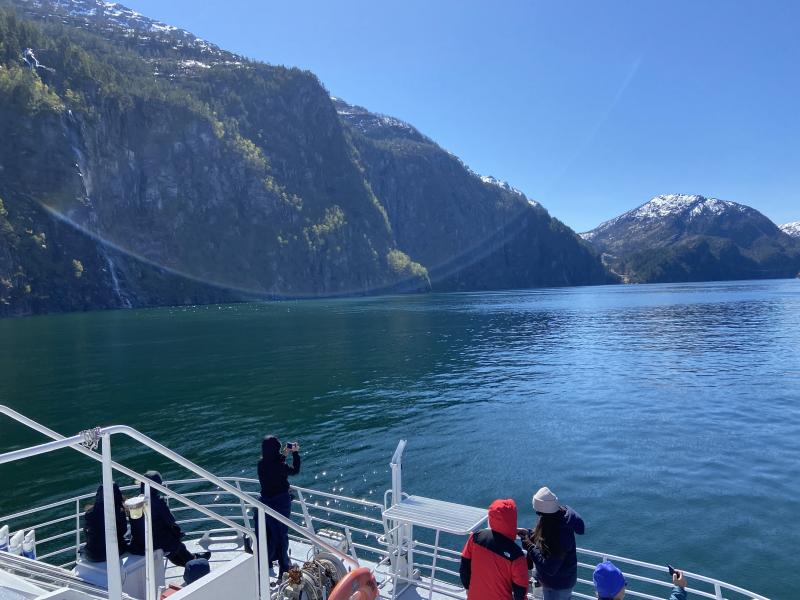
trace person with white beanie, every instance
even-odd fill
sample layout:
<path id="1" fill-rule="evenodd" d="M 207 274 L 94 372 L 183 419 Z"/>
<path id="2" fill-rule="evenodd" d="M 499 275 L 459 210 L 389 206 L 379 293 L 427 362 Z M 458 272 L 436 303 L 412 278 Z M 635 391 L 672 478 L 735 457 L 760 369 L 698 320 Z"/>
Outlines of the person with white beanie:
<path id="1" fill-rule="evenodd" d="M 534 530 L 522 529 L 518 531 L 527 554 L 528 567 L 536 570 L 536 579 L 542 588 L 544 600 L 568 600 L 577 581 L 577 559 L 575 534 L 584 535 L 585 528 L 584 521 L 578 513 L 568 506 L 560 504 L 557 496 L 547 487 L 542 487 L 533 496 L 532 503 L 538 517 Z"/>

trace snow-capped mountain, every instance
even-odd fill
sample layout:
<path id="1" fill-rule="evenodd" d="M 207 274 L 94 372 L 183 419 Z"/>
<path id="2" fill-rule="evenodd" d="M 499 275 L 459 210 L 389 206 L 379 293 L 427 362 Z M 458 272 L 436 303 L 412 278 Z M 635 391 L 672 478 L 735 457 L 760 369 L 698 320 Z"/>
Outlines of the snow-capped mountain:
<path id="1" fill-rule="evenodd" d="M 511 193 L 527 198 L 524 193 L 520 190 L 510 185 L 507 181 L 500 180 L 490 175 L 488 176 L 480 176 L 480 178 L 483 182 L 488 184 L 497 186 Z M 535 201 L 528 199 L 529 202 L 533 204 L 537 204 Z"/>
<path id="2" fill-rule="evenodd" d="M 800 238 L 800 221 L 796 221 L 781 225 L 780 228 L 783 232 L 791 236 L 796 238 Z"/>
<path id="3" fill-rule="evenodd" d="M 85 29 L 95 33 L 103 33 L 110 38 L 134 40 L 141 45 L 152 41 L 168 43 L 173 50 L 190 56 L 202 57 L 207 61 L 239 61 L 241 57 L 221 49 L 217 46 L 187 31 L 145 16 L 119 3 L 100 0 L 13 0 L 11 3 L 25 16 L 60 22 L 64 24 Z"/>
<path id="4" fill-rule="evenodd" d="M 432 140 L 420 132 L 410 124 L 395 117 L 373 112 L 360 106 L 352 105 L 339 98 L 330 96 L 340 118 L 357 131 L 367 137 L 376 140 L 408 140 L 428 144 L 436 144 Z M 530 199 L 520 190 L 512 186 L 507 182 L 490 175 L 481 175 L 475 172 L 454 155 L 448 153 L 456 160 L 471 174 L 480 179 L 483 183 L 494 186 L 525 199 L 531 206 L 540 206 L 538 202 Z"/>
<path id="5" fill-rule="evenodd" d="M 658 195 L 638 207 L 604 223 L 592 230 L 581 234 L 583 238 L 605 252 L 615 253 L 631 247 L 640 247 L 644 243 L 652 247 L 667 245 L 686 235 L 729 235 L 739 223 L 748 223 L 746 235 L 774 234 L 777 227 L 765 216 L 748 206 L 731 201 L 697 195 L 677 194 Z"/>
<path id="6" fill-rule="evenodd" d="M 355 106 L 333 97 L 333 102 L 340 119 L 346 126 L 370 187 L 385 209 L 399 247 L 428 268 L 434 289 L 456 290 L 528 287 L 548 281 L 559 285 L 578 276 L 597 283 L 612 283 L 615 279 L 604 272 L 596 254 L 578 239 L 576 234 L 548 214 L 544 208 L 507 183 L 492 176 L 482 176 L 471 169 L 460 159 L 402 120 Z M 576 256 L 565 269 L 559 256 Z"/>
<path id="7" fill-rule="evenodd" d="M 735 202 L 697 195 L 677 194 L 658 195 L 644 204 L 615 218 L 603 223 L 593 230 L 579 234 L 586 240 L 604 245 L 612 245 L 618 242 L 625 242 L 627 239 L 618 238 L 618 232 L 624 231 L 627 237 L 631 228 L 637 231 L 645 231 L 651 228 L 660 228 L 665 220 L 684 222 L 687 226 L 694 221 L 698 222 L 733 214 L 760 213 L 744 205 Z"/>
<path id="8" fill-rule="evenodd" d="M 351 127 L 367 137 L 374 139 L 401 138 L 429 143 L 433 142 L 414 127 L 406 122 L 394 117 L 370 111 L 360 106 L 350 104 L 339 98 L 331 96 L 332 101 L 341 119 L 348 123 Z"/>
<path id="9" fill-rule="evenodd" d="M 677 281 L 711 279 L 733 279 L 795 276 L 800 268 L 800 244 L 782 231 L 768 218 L 753 208 L 736 202 L 697 195 L 670 194 L 656 196 L 644 204 L 580 235 L 604 254 L 605 263 L 631 281 Z"/>

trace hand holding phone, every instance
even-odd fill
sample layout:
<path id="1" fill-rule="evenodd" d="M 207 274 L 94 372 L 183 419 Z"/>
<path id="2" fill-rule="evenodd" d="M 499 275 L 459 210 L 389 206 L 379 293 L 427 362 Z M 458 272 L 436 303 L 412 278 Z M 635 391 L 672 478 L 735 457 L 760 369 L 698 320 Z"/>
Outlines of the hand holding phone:
<path id="1" fill-rule="evenodd" d="M 687 583 L 682 572 L 682 571 L 674 569 L 671 565 L 668 564 L 667 567 L 672 578 L 673 584 L 683 589 L 686 587 Z"/>

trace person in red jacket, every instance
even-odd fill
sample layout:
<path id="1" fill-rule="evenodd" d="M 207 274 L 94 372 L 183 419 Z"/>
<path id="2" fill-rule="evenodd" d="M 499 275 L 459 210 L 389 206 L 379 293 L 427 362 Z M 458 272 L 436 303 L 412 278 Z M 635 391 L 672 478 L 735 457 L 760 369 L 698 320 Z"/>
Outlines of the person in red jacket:
<path id="1" fill-rule="evenodd" d="M 490 505 L 488 514 L 489 528 L 471 534 L 461 554 L 460 575 L 462 584 L 467 591 L 467 600 L 524 600 L 528 587 L 528 576 L 527 563 L 524 552 L 515 542 L 517 531 L 517 508 L 513 499 L 497 499 Z"/>

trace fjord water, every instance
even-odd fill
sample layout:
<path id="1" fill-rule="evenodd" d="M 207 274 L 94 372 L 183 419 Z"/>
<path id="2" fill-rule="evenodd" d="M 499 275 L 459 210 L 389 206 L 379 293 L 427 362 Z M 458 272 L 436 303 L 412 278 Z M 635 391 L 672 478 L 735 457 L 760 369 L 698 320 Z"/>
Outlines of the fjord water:
<path id="1" fill-rule="evenodd" d="M 254 474 L 261 435 L 269 433 L 301 441 L 305 463 L 296 483 L 380 501 L 389 483 L 388 462 L 399 438 L 409 440 L 403 471 L 406 492 L 483 506 L 496 497 L 515 497 L 525 523 L 532 524 L 531 493 L 545 483 L 585 517 L 588 531 L 579 545 L 661 564 L 669 563 L 735 583 L 775 598 L 790 598 L 800 539 L 800 280 L 604 287 L 132 310 L 28 318 L 0 321 L 0 401 L 68 435 L 97 424 L 125 423 L 133 426 L 221 475 Z M 99 467 L 65 450 L 55 454 L 0 468 L 0 513 L 88 490 L 99 482 Z M 115 442 L 121 460 L 136 468 L 160 467 L 169 478 L 186 474 L 123 441 Z M 39 440 L 4 421 L 0 422 L 0 452 Z"/>

